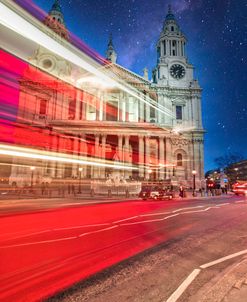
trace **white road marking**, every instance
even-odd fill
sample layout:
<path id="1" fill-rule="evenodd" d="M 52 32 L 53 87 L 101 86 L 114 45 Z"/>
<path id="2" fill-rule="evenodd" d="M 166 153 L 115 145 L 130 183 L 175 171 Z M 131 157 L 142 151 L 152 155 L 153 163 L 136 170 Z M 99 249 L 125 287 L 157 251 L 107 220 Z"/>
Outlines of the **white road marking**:
<path id="1" fill-rule="evenodd" d="M 213 208 L 219 208 L 214 206 L 213 207 L 209 207 L 205 209 L 201 210 L 193 211 L 188 211 L 167 216 L 163 218 L 155 219 L 145 220 L 134 222 L 127 223 L 121 224 L 119 225 L 122 226 L 126 226 L 139 224 L 155 222 L 160 222 L 177 216 L 186 214 L 195 213 L 205 212 Z"/>
<path id="2" fill-rule="evenodd" d="M 247 254 L 247 249 L 236 253 L 223 257 L 211 262 L 204 264 L 199 267 L 199 269 L 194 269 L 192 272 L 183 282 L 173 293 L 166 301 L 167 302 L 176 302 L 185 291 L 188 287 L 199 274 L 203 268 L 204 269 L 205 269 L 210 267 L 228 260 L 242 255 Z"/>
<path id="3" fill-rule="evenodd" d="M 120 220 L 112 222 L 115 223 L 117 223 L 125 221 L 135 219 L 133 218 L 137 218 L 140 216 L 138 215 L 136 216 L 134 216 Z"/>
<path id="4" fill-rule="evenodd" d="M 0 249 L 4 249 L 9 248 L 19 247 L 31 245 L 43 244 L 48 243 L 52 243 L 62 241 L 72 240 L 75 239 L 85 236 L 105 231 L 119 227 L 119 225 L 116 225 L 111 227 L 102 229 L 95 231 L 94 231 L 83 233 L 77 236 L 68 237 L 55 239 L 50 240 L 38 241 L 29 243 L 25 243 L 19 244 L 14 245 L 0 246 Z"/>
<path id="5" fill-rule="evenodd" d="M 55 228 L 51 230 L 53 231 L 67 230 L 74 229 L 84 228 L 91 227 L 104 226 L 111 225 L 111 223 L 103 223 L 101 224 L 97 224 L 85 225 L 75 226 L 60 228 Z"/>
<path id="6" fill-rule="evenodd" d="M 223 203 L 221 204 L 220 204 L 215 205 L 219 207 L 222 206 L 229 205 L 231 203 Z"/>
<path id="7" fill-rule="evenodd" d="M 19 247 L 31 245 L 35 245 L 39 244 L 50 243 L 62 241 L 73 240 L 71 239 L 75 239 L 78 238 L 74 236 L 72 237 L 68 237 L 56 239 L 49 240 L 43 241 L 39 241 L 35 242 L 27 243 L 18 244 L 14 245 L 0 246 L 0 249 L 4 249 L 9 248 Z"/>
<path id="8" fill-rule="evenodd" d="M 177 289 L 166 301 L 167 302 L 176 302 L 179 298 L 193 281 L 199 274 L 201 270 L 199 269 L 194 269 L 192 272 L 183 282 Z"/>
<path id="9" fill-rule="evenodd" d="M 234 202 L 236 203 L 244 203 L 245 201 L 246 200 L 243 200 L 239 201 Z"/>
<path id="10" fill-rule="evenodd" d="M 177 210 L 171 211 L 174 213 L 185 210 L 190 209 L 201 208 L 206 206 L 204 205 L 200 205 L 198 206 L 194 207 L 190 207 L 182 208 Z"/>
<path id="11" fill-rule="evenodd" d="M 159 212 L 157 213 L 142 214 L 138 216 L 140 217 L 144 217 L 153 216 L 157 216 L 172 213 L 170 212 Z"/>
<path id="12" fill-rule="evenodd" d="M 200 268 L 204 269 L 215 265 L 217 264 L 225 261 L 242 255 L 247 254 L 247 249 L 242 251 L 223 257 L 211 262 L 205 264 L 200 266 Z"/>
<path id="13" fill-rule="evenodd" d="M 110 227 L 98 230 L 85 233 L 83 233 L 77 236 L 78 238 L 83 237 L 87 235 L 89 235 L 105 231 L 113 229 L 119 227 L 119 225 L 115 225 L 115 226 Z"/>

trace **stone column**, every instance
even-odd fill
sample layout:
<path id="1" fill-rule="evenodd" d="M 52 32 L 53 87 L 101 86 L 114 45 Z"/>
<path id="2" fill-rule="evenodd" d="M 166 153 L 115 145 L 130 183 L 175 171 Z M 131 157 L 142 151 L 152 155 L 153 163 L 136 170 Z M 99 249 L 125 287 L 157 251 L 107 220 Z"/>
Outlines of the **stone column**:
<path id="1" fill-rule="evenodd" d="M 129 122 L 129 100 L 125 98 L 126 101 L 125 102 L 126 106 L 125 104 L 126 108 L 125 112 L 126 110 L 126 116 L 125 121 L 128 122 Z"/>
<path id="2" fill-rule="evenodd" d="M 81 95 L 81 91 L 78 89 L 76 89 L 75 96 L 76 101 L 75 116 L 75 120 L 79 120 L 80 114 L 80 109 Z"/>
<path id="3" fill-rule="evenodd" d="M 145 116 L 146 114 L 145 119 L 145 121 L 149 123 L 150 121 L 150 104 L 149 106 L 146 102 L 145 104 L 146 108 Z M 146 95 L 144 97 L 146 100 Z"/>
<path id="4" fill-rule="evenodd" d="M 81 134 L 79 137 L 79 153 L 80 157 L 82 157 L 85 161 L 87 158 L 87 147 L 86 138 L 85 134 Z M 87 168 L 86 164 L 84 168 L 83 166 L 82 175 L 82 176 L 86 178 L 87 174 Z"/>
<path id="5" fill-rule="evenodd" d="M 188 155 L 187 172 L 188 178 L 191 182 L 191 188 L 192 186 L 192 178 L 193 162 L 193 157 L 194 159 L 193 150 L 193 145 L 192 138 L 189 139 L 188 150 Z"/>
<path id="6" fill-rule="evenodd" d="M 101 157 L 99 155 L 99 135 L 97 134 L 95 134 L 95 152 L 94 154 L 96 158 L 97 158 Z M 92 178 L 98 178 L 100 173 L 100 170 L 99 172 L 100 168 L 96 166 L 93 169 L 93 173 Z"/>
<path id="7" fill-rule="evenodd" d="M 163 40 L 160 44 L 160 55 L 163 56 L 164 54 L 164 49 Z"/>
<path id="8" fill-rule="evenodd" d="M 53 135 L 52 140 L 51 151 L 54 152 L 58 152 L 57 146 L 58 142 L 58 138 L 57 135 Z M 57 162 L 53 161 L 51 163 L 51 177 L 54 178 L 56 177 L 56 168 Z"/>
<path id="9" fill-rule="evenodd" d="M 203 138 L 200 143 L 200 180 L 202 181 L 204 178 L 204 147 Z"/>
<path id="10" fill-rule="evenodd" d="M 73 150 L 73 158 L 78 158 L 78 140 L 77 136 L 74 137 Z M 78 168 L 78 164 L 74 164 L 76 163 L 72 164 L 72 177 L 77 177 Z"/>
<path id="11" fill-rule="evenodd" d="M 128 166 L 130 165 L 130 161 L 129 154 L 130 156 L 129 143 L 129 135 L 125 135 L 124 138 L 125 141 L 123 149 L 123 160 L 125 165 Z M 130 171 L 124 170 L 124 175 L 126 179 L 129 178 L 130 173 L 128 172 Z"/>
<path id="12" fill-rule="evenodd" d="M 140 122 L 144 122 L 144 102 L 141 100 L 139 100 L 139 106 L 140 104 L 139 108 L 140 106 L 139 115 L 139 120 Z"/>
<path id="13" fill-rule="evenodd" d="M 128 165 L 129 163 L 129 135 L 125 135 L 125 139 L 124 150 L 124 160 Z"/>
<path id="14" fill-rule="evenodd" d="M 164 166 L 165 162 L 164 157 L 165 157 L 164 150 L 164 138 L 165 137 L 161 136 L 159 138 L 159 162 L 160 166 L 159 173 L 159 178 L 161 179 L 165 179 L 165 170 L 163 164 Z"/>
<path id="15" fill-rule="evenodd" d="M 58 178 L 63 178 L 63 171 L 64 167 L 62 163 L 60 162 L 58 162 L 57 167 L 58 168 L 57 175 Z M 59 153 L 63 152 L 64 148 L 64 145 L 63 138 L 61 138 L 61 135 L 58 140 L 58 151 Z"/>
<path id="16" fill-rule="evenodd" d="M 122 135 L 118 135 L 118 153 L 120 161 L 123 161 L 123 137 Z"/>
<path id="17" fill-rule="evenodd" d="M 144 162 L 145 157 L 143 156 L 145 156 L 144 151 L 144 138 L 141 134 L 139 137 L 139 177 L 143 178 L 144 176 L 144 168 L 145 160 Z"/>
<path id="18" fill-rule="evenodd" d="M 145 138 L 145 179 L 149 179 L 150 173 L 149 174 L 150 156 L 150 143 L 149 141 L 150 139 L 147 135 Z"/>
<path id="19" fill-rule="evenodd" d="M 172 155 L 172 151 L 171 140 L 170 138 L 166 138 L 166 158 L 165 162 L 167 166 L 168 165 L 166 168 L 166 178 L 170 179 L 172 176 L 173 169 L 171 165 L 173 164 Z"/>
<path id="20" fill-rule="evenodd" d="M 99 111 L 100 109 L 99 116 L 99 120 L 102 121 L 103 119 L 103 97 L 101 93 L 99 101 Z"/>
<path id="21" fill-rule="evenodd" d="M 105 161 L 106 151 L 106 140 L 107 136 L 106 135 L 102 135 L 102 159 L 103 163 Z M 99 170 L 101 171 L 100 175 L 101 173 L 100 177 L 104 179 L 105 179 L 105 168 L 103 167 Z"/>
<path id="22" fill-rule="evenodd" d="M 95 134 L 95 157 L 99 158 L 97 157 L 99 157 L 99 135 L 97 134 Z"/>
<path id="23" fill-rule="evenodd" d="M 96 115 L 96 120 L 99 121 L 100 119 L 100 104 L 101 106 L 100 102 L 101 104 L 100 96 L 99 92 L 95 91 L 94 93 L 95 95 L 95 99 Z"/>

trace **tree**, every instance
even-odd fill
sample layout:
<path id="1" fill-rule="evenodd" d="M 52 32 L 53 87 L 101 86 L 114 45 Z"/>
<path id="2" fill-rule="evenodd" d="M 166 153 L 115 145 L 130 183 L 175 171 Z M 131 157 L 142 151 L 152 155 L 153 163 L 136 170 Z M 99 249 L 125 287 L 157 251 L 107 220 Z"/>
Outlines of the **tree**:
<path id="1" fill-rule="evenodd" d="M 224 169 L 230 165 L 238 162 L 242 160 L 244 160 L 244 156 L 242 154 L 236 153 L 229 153 L 225 155 L 215 158 L 215 160 L 214 161 L 217 166 L 217 168 L 222 169 Z"/>

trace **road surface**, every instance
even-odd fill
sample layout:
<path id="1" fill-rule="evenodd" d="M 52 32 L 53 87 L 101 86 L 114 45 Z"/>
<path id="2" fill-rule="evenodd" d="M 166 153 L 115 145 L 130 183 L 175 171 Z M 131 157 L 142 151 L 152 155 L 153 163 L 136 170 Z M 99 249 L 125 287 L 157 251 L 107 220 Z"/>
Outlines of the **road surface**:
<path id="1" fill-rule="evenodd" d="M 227 244 L 224 240 L 221 247 L 215 246 L 207 237 L 212 235 L 217 242 L 233 230 L 242 234 L 240 230 L 246 225 L 247 211 L 245 198 L 230 196 L 212 198 L 185 200 L 159 201 L 159 202 L 135 200 L 99 204 L 69 205 L 58 208 L 54 208 L 50 210 L 13 213 L 2 212 L 1 222 L 0 245 L 1 301 L 36 301 L 50 296 L 70 286 L 120 262 L 134 256 L 129 261 L 134 263 L 128 271 L 129 278 L 133 278 L 131 284 L 135 284 L 135 273 L 146 269 L 153 274 L 152 290 L 150 291 L 149 275 L 146 280 L 140 279 L 139 285 L 126 291 L 126 285 L 122 289 L 111 289 L 105 294 L 104 284 L 115 278 L 110 276 L 108 281 L 100 282 L 90 279 L 94 286 L 101 288 L 98 295 L 87 293 L 75 290 L 77 295 L 82 295 L 78 301 L 159 301 L 166 299 L 188 272 L 187 264 L 192 267 L 196 266 L 197 262 L 214 260 L 216 256 L 221 255 L 229 251 L 241 249 L 245 239 L 240 242 L 232 233 L 232 243 Z M 161 266 L 167 266 L 163 280 L 157 281 L 154 277 L 162 274 L 160 270 L 152 271 L 149 262 L 145 263 L 145 250 L 157 252 L 157 248 L 159 253 L 165 253 L 166 257 Z M 183 261 L 175 263 L 168 258 L 172 255 L 179 256 L 183 255 Z M 188 246 L 196 246 L 194 255 L 188 250 Z M 168 248 L 171 243 L 178 245 L 172 252 Z M 158 286 L 160 282 L 167 285 L 160 291 Z M 170 276 L 170 283 L 165 282 L 165 276 Z M 187 267 L 183 272 L 177 267 Z M 116 294 L 125 293 L 121 299 Z M 210 245 L 203 247 L 203 240 Z M 65 292 L 64 297 L 72 293 Z M 143 286 L 149 290 L 143 291 Z M 217 241 L 214 234 L 218 234 Z M 186 256 L 186 249 L 188 253 L 188 260 Z M 131 299 L 126 297 L 131 294 Z"/>

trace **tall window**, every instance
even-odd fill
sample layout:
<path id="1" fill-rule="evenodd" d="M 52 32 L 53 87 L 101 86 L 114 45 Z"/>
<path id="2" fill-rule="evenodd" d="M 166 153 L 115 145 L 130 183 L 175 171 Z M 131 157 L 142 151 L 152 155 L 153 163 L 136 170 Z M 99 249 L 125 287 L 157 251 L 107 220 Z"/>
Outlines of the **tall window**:
<path id="1" fill-rule="evenodd" d="M 150 107 L 150 118 L 155 118 L 156 117 L 155 114 L 155 108 L 151 106 Z"/>
<path id="2" fill-rule="evenodd" d="M 176 119 L 178 120 L 182 120 L 182 106 L 176 106 Z"/>
<path id="3" fill-rule="evenodd" d="M 71 100 L 69 101 L 69 105 L 68 116 L 69 120 L 74 120 L 75 118 L 76 106 L 76 102 L 75 100 Z"/>
<path id="4" fill-rule="evenodd" d="M 182 155 L 183 154 L 179 153 L 177 155 L 177 166 L 181 167 L 182 165 L 183 167 L 183 160 Z"/>
<path id="5" fill-rule="evenodd" d="M 39 114 L 41 115 L 45 115 L 46 114 L 47 106 L 47 100 L 43 99 L 41 99 L 40 102 Z"/>

